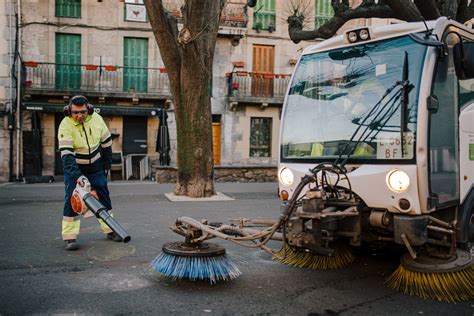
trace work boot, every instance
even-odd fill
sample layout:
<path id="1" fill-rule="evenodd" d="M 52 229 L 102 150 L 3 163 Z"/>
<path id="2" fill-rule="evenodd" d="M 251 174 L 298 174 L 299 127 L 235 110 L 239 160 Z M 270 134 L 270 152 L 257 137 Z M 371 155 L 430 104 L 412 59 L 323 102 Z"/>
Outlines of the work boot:
<path id="1" fill-rule="evenodd" d="M 122 240 L 123 239 L 114 232 L 112 232 L 107 234 L 107 239 L 108 239 L 112 240 L 116 242 L 121 242 Z"/>
<path id="2" fill-rule="evenodd" d="M 65 249 L 69 251 L 73 251 L 78 249 L 79 247 L 75 239 L 71 239 L 73 240 L 65 240 Z"/>

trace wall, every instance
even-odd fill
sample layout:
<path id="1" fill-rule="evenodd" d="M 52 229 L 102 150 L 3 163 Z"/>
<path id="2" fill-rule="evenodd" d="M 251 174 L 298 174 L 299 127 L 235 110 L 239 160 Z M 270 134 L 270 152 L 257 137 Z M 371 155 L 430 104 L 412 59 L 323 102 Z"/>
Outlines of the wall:
<path id="1" fill-rule="evenodd" d="M 159 51 L 148 23 L 124 22 L 124 2 L 106 1 L 101 2 L 88 0 L 82 2 L 81 18 L 63 18 L 55 17 L 55 0 L 23 0 L 24 23 L 29 24 L 24 27 L 24 45 L 23 50 L 24 60 L 31 60 L 41 62 L 55 62 L 55 33 L 62 33 L 81 34 L 82 51 L 81 56 L 83 64 L 99 64 L 101 59 L 102 65 L 123 65 L 123 43 L 124 37 L 134 37 L 149 38 L 149 67 L 164 67 L 159 55 Z M 59 26 L 58 24 L 70 24 L 70 26 Z M 106 31 L 103 27 L 112 28 Z M 125 28 L 119 31 L 118 27 Z M 87 26 L 98 26 L 96 27 L 85 27 Z"/>
<path id="2" fill-rule="evenodd" d="M 55 126 L 55 118 L 54 114 L 48 114 L 44 113 L 41 119 L 42 135 L 42 139 L 43 151 L 42 149 L 43 164 L 42 175 L 54 175 L 55 153 L 55 139 L 56 135 Z"/>
<path id="3" fill-rule="evenodd" d="M 265 164 L 276 165 L 278 159 L 279 117 L 280 108 L 270 107 L 263 110 L 257 106 L 240 106 L 234 111 L 230 111 L 227 99 L 226 74 L 235 70 L 252 71 L 252 53 L 253 45 L 271 45 L 275 47 L 275 62 L 274 73 L 279 74 L 291 74 L 295 68 L 288 62 L 298 58 L 304 48 L 315 43 L 306 41 L 295 44 L 289 40 L 287 18 L 289 1 L 276 0 L 276 29 L 273 33 L 263 30 L 259 33 L 252 29 L 254 9 L 248 8 L 247 12 L 249 17 L 246 36 L 241 39 L 238 46 L 232 46 L 228 37 L 218 36 L 213 71 L 213 82 L 212 113 L 221 115 L 221 165 L 242 165 Z M 124 21 L 124 1 L 100 0 L 82 0 L 82 15 L 80 19 L 55 17 L 55 0 L 23 0 L 23 56 L 24 61 L 55 62 L 55 32 L 81 34 L 82 44 L 82 64 L 123 65 L 123 47 L 124 37 L 134 37 L 149 38 L 148 67 L 164 68 L 159 51 L 149 24 Z M 272 158 L 249 158 L 250 118 L 251 116 L 262 117 L 272 117 Z M 111 132 L 120 135 L 114 140 L 113 151 L 120 151 L 123 143 L 123 118 L 114 116 L 105 118 Z M 156 136 L 159 122 L 157 118 L 149 118 L 148 123 L 148 154 L 156 155 Z M 174 113 L 172 109 L 168 113 L 172 164 L 175 164 L 177 146 Z M 341 31 L 357 25 L 387 24 L 389 20 L 359 19 L 345 23 Z M 54 159 L 54 148 L 44 148 L 45 173 L 53 166 L 47 159 Z M 0 13 L 0 53 L 4 48 L 1 29 L 5 19 Z M 237 61 L 244 63 L 243 68 L 234 68 L 232 64 Z M 361 4 L 361 0 L 354 0 L 350 2 L 354 6 Z M 0 59 L 0 82 L 4 72 Z M 309 9 L 314 13 L 314 1 L 310 1 L 313 8 Z M 2 91 L 0 87 L 0 106 L 2 101 Z M 46 118 L 45 126 L 52 123 Z M 47 126 L 44 132 L 52 133 Z M 0 149 L 0 155 L 6 151 Z M 3 1 L 0 6 L 6 6 Z"/>
<path id="4" fill-rule="evenodd" d="M 249 182 L 277 182 L 277 170 L 276 166 L 268 166 L 262 165 L 260 166 L 216 166 L 214 169 L 214 182 L 240 182 L 244 183 Z M 174 167 L 161 167 L 157 165 L 152 166 L 152 167 L 156 182 L 161 183 L 175 183 L 177 178 L 177 169 Z"/>
<path id="5" fill-rule="evenodd" d="M 6 114 L 11 108 L 12 98 L 10 97 L 16 95 L 16 90 L 13 84 L 11 84 L 10 70 L 11 64 L 11 56 L 10 51 L 15 43 L 13 41 L 15 34 L 15 29 L 10 29 L 10 22 L 13 27 L 15 23 L 16 1 L 9 1 L 5 0 L 0 2 L 0 182 L 5 182 L 9 180 L 10 174 L 9 166 L 10 158 L 10 138 L 15 136 L 10 134 L 8 118 Z"/>

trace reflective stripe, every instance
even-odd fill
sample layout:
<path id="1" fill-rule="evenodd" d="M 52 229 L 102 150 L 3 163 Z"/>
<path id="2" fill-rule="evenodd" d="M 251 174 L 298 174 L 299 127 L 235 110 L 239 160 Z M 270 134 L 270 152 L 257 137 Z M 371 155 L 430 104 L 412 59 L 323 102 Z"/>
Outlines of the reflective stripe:
<path id="1" fill-rule="evenodd" d="M 99 221 L 101 231 L 105 234 L 107 234 L 113 232 L 110 228 L 102 219 L 98 218 L 98 223 Z M 109 212 L 109 214 L 112 218 L 113 217 L 113 213 Z"/>
<path id="2" fill-rule="evenodd" d="M 78 218 L 76 221 L 74 217 L 63 217 L 62 226 L 62 239 L 65 240 L 76 239 L 79 233 L 80 229 L 80 221 Z"/>
<path id="3" fill-rule="evenodd" d="M 66 155 L 75 155 L 73 151 L 69 150 L 61 150 L 61 158 Z"/>
<path id="4" fill-rule="evenodd" d="M 90 159 L 86 159 L 78 158 L 76 156 L 76 163 L 79 164 L 91 164 L 98 160 L 101 156 L 100 152 L 98 152 L 93 158 L 89 160 Z"/>
<path id="5" fill-rule="evenodd" d="M 93 158 L 94 157 L 99 153 L 101 152 L 101 151 L 100 147 L 97 147 L 97 149 L 93 151 L 89 152 L 91 153 L 84 154 L 78 153 L 76 150 L 76 158 L 79 159 L 84 159 L 88 160 Z"/>
<path id="6" fill-rule="evenodd" d="M 106 143 L 102 143 L 101 146 L 103 148 L 107 147 L 112 146 L 112 142 L 113 143 L 111 139 L 107 142 Z"/>
<path id="7" fill-rule="evenodd" d="M 69 222 L 78 221 L 80 220 L 80 217 L 78 216 L 73 217 L 63 216 L 63 221 Z"/>
<path id="8" fill-rule="evenodd" d="M 77 236 L 79 235 L 73 234 L 63 234 L 62 237 L 63 240 L 70 240 L 77 239 Z"/>
<path id="9" fill-rule="evenodd" d="M 59 148 L 66 147 L 73 147 L 73 141 L 71 140 L 60 140 L 58 141 L 59 145 Z"/>
<path id="10" fill-rule="evenodd" d="M 111 138 L 111 134 L 109 130 L 107 130 L 106 133 L 101 136 L 101 142 L 102 142 L 106 141 L 110 136 Z"/>
<path id="11" fill-rule="evenodd" d="M 89 155 L 89 153 L 93 154 L 95 150 L 96 151 L 99 147 L 99 144 L 96 145 L 90 148 L 90 150 L 89 152 L 89 148 L 78 148 L 74 149 L 74 150 L 76 154 Z"/>

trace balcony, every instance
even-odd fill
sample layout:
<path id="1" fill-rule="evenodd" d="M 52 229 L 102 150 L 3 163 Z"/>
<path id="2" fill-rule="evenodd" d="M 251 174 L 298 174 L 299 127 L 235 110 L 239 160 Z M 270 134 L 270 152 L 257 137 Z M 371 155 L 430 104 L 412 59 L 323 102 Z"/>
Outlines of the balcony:
<path id="1" fill-rule="evenodd" d="M 269 74 L 255 73 L 243 71 L 232 72 L 227 74 L 228 80 L 228 95 L 230 103 L 245 103 L 250 104 L 254 103 L 267 104 L 282 105 L 290 79 L 290 75 L 282 74 Z"/>
<path id="2" fill-rule="evenodd" d="M 248 16 L 246 10 L 246 1 L 230 1 L 226 3 L 221 15 L 218 34 L 222 36 L 236 36 L 241 37 L 245 35 L 247 30 Z M 184 0 L 164 0 L 163 5 L 178 21 L 178 23 L 182 24 L 182 18 L 180 9 L 184 4 Z"/>
<path id="3" fill-rule="evenodd" d="M 144 68 L 124 67 L 108 65 L 96 65 L 90 64 L 84 65 L 31 62 L 23 62 L 26 70 L 26 92 L 29 94 L 35 94 L 52 95 L 62 93 L 76 93 L 80 92 L 89 95 L 106 95 L 117 97 L 128 97 L 132 96 L 160 99 L 169 99 L 171 95 L 170 87 L 166 69 L 160 68 Z"/>

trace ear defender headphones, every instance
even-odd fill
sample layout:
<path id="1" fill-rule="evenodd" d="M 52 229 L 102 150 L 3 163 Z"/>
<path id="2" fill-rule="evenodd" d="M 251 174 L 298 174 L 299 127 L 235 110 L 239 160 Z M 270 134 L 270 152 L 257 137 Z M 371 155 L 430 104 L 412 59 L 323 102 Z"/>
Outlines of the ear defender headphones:
<path id="1" fill-rule="evenodd" d="M 89 103 L 87 98 L 86 97 L 81 95 L 76 95 L 78 96 L 74 96 L 70 99 L 69 104 L 64 107 L 63 111 L 65 116 L 71 117 L 72 111 L 72 105 L 82 106 L 84 105 L 86 106 L 88 115 L 93 115 L 94 111 L 93 105 Z"/>

